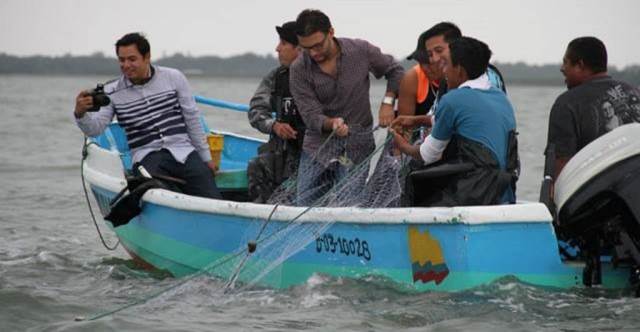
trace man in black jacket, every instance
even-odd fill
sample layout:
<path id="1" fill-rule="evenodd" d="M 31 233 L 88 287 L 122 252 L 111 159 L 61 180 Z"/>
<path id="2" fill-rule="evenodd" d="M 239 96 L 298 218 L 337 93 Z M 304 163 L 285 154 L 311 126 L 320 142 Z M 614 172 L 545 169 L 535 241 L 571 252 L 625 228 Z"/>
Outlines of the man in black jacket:
<path id="1" fill-rule="evenodd" d="M 269 142 L 260 147 L 258 156 L 249 163 L 247 172 L 248 178 L 248 190 L 249 198 L 255 202 L 262 203 L 266 202 L 273 191 L 290 176 L 295 173 L 299 160 L 305 128 L 289 89 L 289 66 L 298 56 L 298 42 L 295 30 L 296 23 L 292 21 L 275 28 L 279 36 L 279 42 L 276 48 L 279 61 L 281 65 L 264 77 L 251 100 L 248 116 L 251 125 L 263 133 L 270 135 Z"/>

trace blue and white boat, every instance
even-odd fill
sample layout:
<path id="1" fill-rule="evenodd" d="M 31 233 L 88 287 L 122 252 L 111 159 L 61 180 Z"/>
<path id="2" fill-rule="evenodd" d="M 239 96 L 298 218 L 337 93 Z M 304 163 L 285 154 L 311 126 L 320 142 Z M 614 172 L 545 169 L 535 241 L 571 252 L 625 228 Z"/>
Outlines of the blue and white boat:
<path id="1" fill-rule="evenodd" d="M 569 288 L 598 283 L 605 287 L 616 288 L 629 287 L 632 270 L 638 266 L 632 252 L 615 254 L 605 251 L 576 257 L 561 253 L 552 214 L 545 204 L 537 202 L 520 202 L 514 205 L 441 207 L 371 208 L 312 208 L 301 216 L 298 223 L 332 223 L 316 239 L 290 257 L 262 280 L 265 285 L 278 288 L 304 283 L 315 274 L 354 278 L 374 275 L 386 278 L 409 290 L 457 291 L 489 283 L 505 276 L 513 276 L 526 283 L 543 286 Z M 261 223 L 255 221 L 270 219 L 265 233 L 274 232 L 305 211 L 305 207 L 279 206 L 271 216 L 274 206 L 243 201 L 206 199 L 160 189 L 146 191 L 141 201 L 142 212 L 126 225 L 114 228 L 107 222 L 129 254 L 144 265 L 165 270 L 178 277 L 196 273 L 243 246 L 260 231 Z M 640 153 L 639 125 L 627 125 L 615 130 L 587 147 L 567 165 L 557 183 L 555 196 L 559 219 L 554 221 L 566 235 L 582 240 L 589 238 L 587 222 L 603 232 L 605 220 L 624 220 L 622 229 L 632 240 L 624 248 L 637 250 L 636 231 L 640 205 L 625 206 L 631 202 L 619 199 L 604 208 L 626 207 L 625 213 L 606 212 L 596 206 L 605 191 L 617 195 L 605 185 L 593 194 L 588 187 L 595 182 L 613 181 L 621 188 L 625 180 L 608 180 L 598 174 L 610 172 L 622 163 L 629 172 L 638 172 Z M 96 198 L 103 216 L 109 212 L 109 202 L 126 186 L 125 169 L 131 167 L 125 135 L 117 123 L 112 123 L 102 136 L 91 138 L 83 168 L 84 178 Z M 222 132 L 224 139 L 221 168 L 216 180 L 223 193 L 246 191 L 246 166 L 262 142 L 256 139 Z M 601 222 L 589 222 L 587 215 L 601 218 Z M 637 186 L 620 190 L 639 192 Z M 599 272 L 599 280 L 594 279 L 594 272 Z"/>

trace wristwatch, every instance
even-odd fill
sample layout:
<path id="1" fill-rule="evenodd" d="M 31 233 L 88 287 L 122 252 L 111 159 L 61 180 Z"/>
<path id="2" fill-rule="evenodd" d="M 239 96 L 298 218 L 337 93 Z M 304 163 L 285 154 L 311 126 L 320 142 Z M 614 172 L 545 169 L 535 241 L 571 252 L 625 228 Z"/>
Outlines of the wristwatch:
<path id="1" fill-rule="evenodd" d="M 394 105 L 395 98 L 390 96 L 385 96 L 382 101 L 382 104 L 393 105 Z"/>

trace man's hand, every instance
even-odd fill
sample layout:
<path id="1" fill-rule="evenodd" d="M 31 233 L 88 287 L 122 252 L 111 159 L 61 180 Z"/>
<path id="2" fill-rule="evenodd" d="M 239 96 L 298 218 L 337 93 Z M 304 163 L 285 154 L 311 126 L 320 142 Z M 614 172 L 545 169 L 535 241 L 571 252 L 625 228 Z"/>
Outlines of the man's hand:
<path id="1" fill-rule="evenodd" d="M 394 143 L 395 147 L 403 153 L 413 157 L 421 161 L 419 150 L 419 146 L 411 145 L 407 139 L 401 134 L 392 129 L 388 130 L 394 137 Z"/>
<path id="2" fill-rule="evenodd" d="M 393 105 L 386 104 L 382 103 L 380 107 L 379 112 L 379 125 L 382 127 L 386 127 L 390 124 L 391 124 L 394 119 Z"/>
<path id="3" fill-rule="evenodd" d="M 330 119 L 331 123 L 331 129 L 335 131 L 337 136 L 342 137 L 344 137 L 348 135 L 349 131 L 349 126 L 344 123 L 344 119 L 342 118 L 332 118 Z"/>
<path id="4" fill-rule="evenodd" d="M 399 131 L 411 129 L 421 125 L 431 126 L 432 122 L 430 116 L 426 115 L 410 116 L 412 115 L 401 115 L 396 118 L 391 124 L 391 126 L 395 131 Z"/>
<path id="5" fill-rule="evenodd" d="M 273 125 L 272 130 L 277 136 L 283 139 L 296 139 L 297 135 L 297 131 L 294 130 L 289 124 L 276 121 Z"/>
<path id="6" fill-rule="evenodd" d="M 85 90 L 80 92 L 76 98 L 76 104 L 74 112 L 75 117 L 78 118 L 82 118 L 89 108 L 93 107 L 93 99 L 88 90 Z"/>
<path id="7" fill-rule="evenodd" d="M 401 134 L 393 129 L 390 129 L 389 132 L 393 135 L 394 139 L 394 146 L 402 152 L 405 152 L 407 146 L 411 145 L 410 144 L 406 138 Z"/>
<path id="8" fill-rule="evenodd" d="M 213 160 L 206 162 L 207 167 L 212 170 L 213 174 L 216 175 L 219 169 L 218 167 Z"/>

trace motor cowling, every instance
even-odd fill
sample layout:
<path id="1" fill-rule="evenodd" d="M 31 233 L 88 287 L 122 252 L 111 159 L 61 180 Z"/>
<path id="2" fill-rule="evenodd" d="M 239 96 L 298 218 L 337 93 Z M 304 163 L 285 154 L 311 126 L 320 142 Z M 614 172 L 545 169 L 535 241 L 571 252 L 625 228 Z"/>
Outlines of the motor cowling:
<path id="1" fill-rule="evenodd" d="M 595 140 L 580 151 L 565 166 L 555 184 L 554 202 L 557 207 L 555 225 L 560 239 L 570 242 L 579 247 L 581 256 L 586 262 L 584 281 L 586 285 L 599 284 L 601 280 L 600 263 L 600 256 L 611 256 L 614 262 L 628 264 L 635 269 L 640 266 L 640 124 L 635 123 L 622 126 Z"/>

